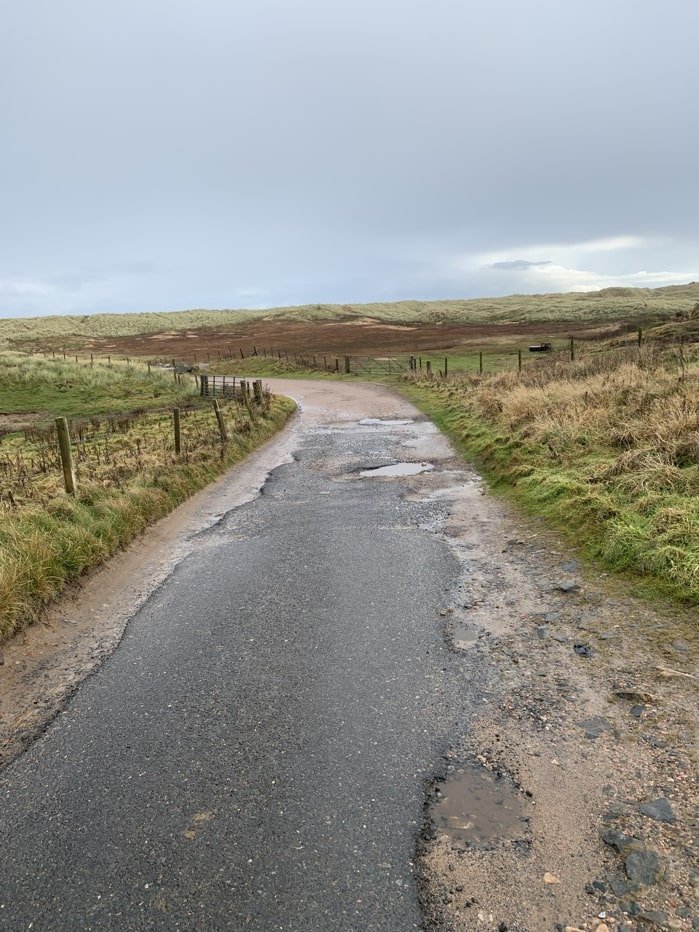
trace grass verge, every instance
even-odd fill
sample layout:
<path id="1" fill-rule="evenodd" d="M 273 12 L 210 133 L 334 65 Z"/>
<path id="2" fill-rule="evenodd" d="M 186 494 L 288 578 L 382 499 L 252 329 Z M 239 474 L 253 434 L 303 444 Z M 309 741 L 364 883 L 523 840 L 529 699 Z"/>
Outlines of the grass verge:
<path id="1" fill-rule="evenodd" d="M 630 364 L 627 355 L 604 354 L 516 373 L 456 377 L 448 380 L 405 379 L 400 389 L 449 435 L 462 453 L 475 462 L 492 485 L 505 492 L 528 511 L 540 515 L 571 538 L 604 567 L 638 581 L 643 592 L 667 595 L 685 604 L 699 605 L 699 361 L 647 355 Z"/>
<path id="2" fill-rule="evenodd" d="M 23 478 L 23 494 L 0 503 L 0 642 L 37 618 L 43 606 L 60 594 L 66 584 L 131 542 L 140 532 L 237 463 L 281 428 L 296 407 L 289 398 L 271 397 L 268 410 L 258 412 L 253 422 L 235 401 L 223 406 L 230 439 L 223 445 L 218 438 L 211 407 L 189 411 L 182 428 L 186 443 L 180 458 L 174 456 L 161 429 L 168 420 L 154 415 L 128 423 L 110 449 L 102 437 L 78 464 L 79 493 L 72 497 L 56 491 L 57 477 L 45 478 L 40 460 L 29 479 Z M 11 450 L 7 458 L 12 463 L 16 456 Z"/>

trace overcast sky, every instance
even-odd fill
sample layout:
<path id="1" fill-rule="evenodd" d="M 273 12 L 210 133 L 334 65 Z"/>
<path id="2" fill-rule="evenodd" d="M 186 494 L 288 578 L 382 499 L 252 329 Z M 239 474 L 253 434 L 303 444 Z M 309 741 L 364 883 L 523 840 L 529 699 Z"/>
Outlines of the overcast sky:
<path id="1" fill-rule="evenodd" d="M 692 0 L 104 0 L 0 0 L 0 316 L 290 304 L 457 297 L 595 288 L 613 284 L 653 286 L 699 279 L 699 2 Z"/>

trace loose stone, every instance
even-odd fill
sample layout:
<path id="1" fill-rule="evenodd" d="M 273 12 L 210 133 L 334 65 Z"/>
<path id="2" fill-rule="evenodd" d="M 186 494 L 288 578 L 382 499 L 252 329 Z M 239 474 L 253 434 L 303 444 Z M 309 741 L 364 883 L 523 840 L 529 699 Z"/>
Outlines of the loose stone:
<path id="1" fill-rule="evenodd" d="M 665 871 L 665 864 L 657 853 L 648 849 L 633 850 L 626 858 L 624 864 L 627 876 L 632 881 L 646 885 L 655 884 L 661 879 Z"/>
<path id="2" fill-rule="evenodd" d="M 676 818 L 670 804 L 669 799 L 661 797 L 657 799 L 643 804 L 639 806 L 640 813 L 648 817 L 657 821 L 669 823 L 674 823 Z"/>

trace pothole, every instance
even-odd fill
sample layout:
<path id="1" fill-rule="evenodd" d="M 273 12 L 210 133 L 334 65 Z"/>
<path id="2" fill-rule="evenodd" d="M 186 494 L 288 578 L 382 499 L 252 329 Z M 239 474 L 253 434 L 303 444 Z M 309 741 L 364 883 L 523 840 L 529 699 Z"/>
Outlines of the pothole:
<path id="1" fill-rule="evenodd" d="M 460 626 L 455 628 L 452 638 L 455 649 L 464 650 L 470 648 L 478 641 L 478 633 L 474 630 L 466 626 Z"/>
<path id="2" fill-rule="evenodd" d="M 434 470 L 434 465 L 430 463 L 417 463 L 401 462 L 390 465 L 361 470 L 359 474 L 362 477 L 372 478 L 373 477 L 397 477 L 417 475 L 424 472 L 428 472 Z"/>
<path id="3" fill-rule="evenodd" d="M 359 424 L 363 426 L 402 426 L 414 423 L 411 419 L 385 419 L 368 417 L 360 420 Z"/>
<path id="4" fill-rule="evenodd" d="M 510 779 L 481 767 L 470 766 L 456 769 L 443 781 L 436 784 L 429 814 L 438 833 L 445 835 L 454 843 L 463 847 L 491 847 L 505 839 L 522 840 L 526 837 L 528 819 L 525 813 L 525 804 L 517 789 Z"/>

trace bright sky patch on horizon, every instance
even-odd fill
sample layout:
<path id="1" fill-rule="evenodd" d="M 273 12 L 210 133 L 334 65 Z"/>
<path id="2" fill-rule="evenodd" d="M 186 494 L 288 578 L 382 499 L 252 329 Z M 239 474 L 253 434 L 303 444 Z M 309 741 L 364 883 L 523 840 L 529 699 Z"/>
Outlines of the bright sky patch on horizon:
<path id="1" fill-rule="evenodd" d="M 0 317 L 69 313 L 276 306 L 290 304 L 428 299 L 595 289 L 613 285 L 654 286 L 699 280 L 699 122 L 697 118 L 699 11 L 697 0 L 430 0 L 121 0 L 113 5 L 86 0 L 0 1 Z"/>

